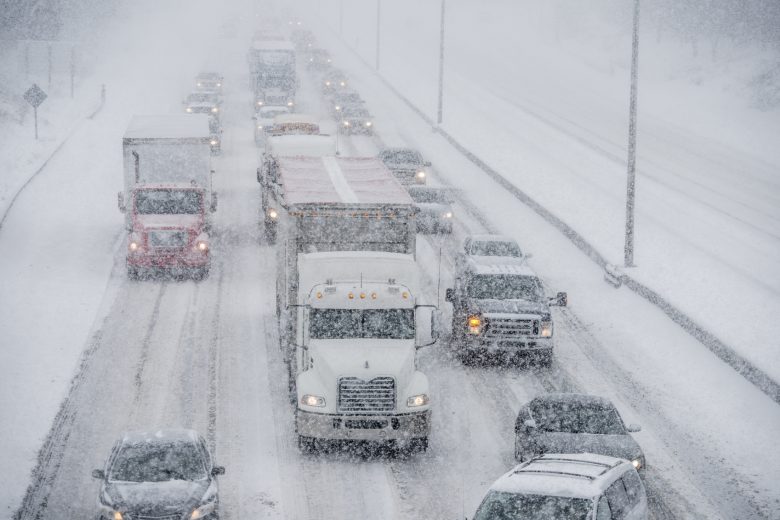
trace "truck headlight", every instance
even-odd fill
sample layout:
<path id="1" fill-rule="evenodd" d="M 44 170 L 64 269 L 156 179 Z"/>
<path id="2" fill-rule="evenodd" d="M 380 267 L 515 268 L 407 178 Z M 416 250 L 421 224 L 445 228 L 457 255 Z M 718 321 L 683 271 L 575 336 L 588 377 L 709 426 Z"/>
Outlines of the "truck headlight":
<path id="1" fill-rule="evenodd" d="M 346 86 L 346 82 L 345 81 L 341 81 L 340 84 L 340 86 L 344 87 Z"/>
<path id="2" fill-rule="evenodd" d="M 324 397 L 310 394 L 304 394 L 301 399 L 301 404 L 306 406 L 315 407 L 325 407 L 326 403 Z"/>
<path id="3" fill-rule="evenodd" d="M 186 112 L 190 113 L 192 112 L 192 108 L 191 107 L 187 107 L 186 110 Z"/>
<path id="4" fill-rule="evenodd" d="M 467 321 L 468 333 L 474 335 L 479 335 L 482 331 L 483 324 L 480 316 L 476 315 L 473 315 L 468 317 Z"/>
<path id="5" fill-rule="evenodd" d="M 447 211 L 442 214 L 442 217 L 446 219 L 450 219 L 454 216 L 453 215 L 452 211 Z"/>
<path id="6" fill-rule="evenodd" d="M 540 336 L 543 337 L 552 337 L 552 321 L 542 321 L 540 324 Z"/>
<path id="7" fill-rule="evenodd" d="M 216 85 L 217 87 L 221 87 L 223 85 L 221 83 L 217 83 Z"/>
<path id="8" fill-rule="evenodd" d="M 425 179 L 426 175 L 426 172 L 421 170 L 422 171 L 418 171 L 415 176 L 419 180 Z"/>
<path id="9" fill-rule="evenodd" d="M 263 105 L 263 101 L 257 101 L 257 106 L 261 106 Z"/>
<path id="10" fill-rule="evenodd" d="M 631 462 L 635 469 L 638 470 L 644 468 L 645 462 L 644 456 L 640 455 L 631 460 Z"/>
<path id="11" fill-rule="evenodd" d="M 340 111 L 341 107 L 338 105 L 337 105 L 334 107 L 336 111 Z"/>
<path id="12" fill-rule="evenodd" d="M 429 396 L 425 393 L 411 396 L 407 399 L 407 407 L 416 407 L 423 406 L 429 404 Z"/>
<path id="13" fill-rule="evenodd" d="M 278 213 L 274 208 L 270 208 L 267 212 L 268 217 L 273 220 L 276 220 L 278 217 Z"/>
<path id="14" fill-rule="evenodd" d="M 331 84 L 331 82 L 330 81 L 326 81 L 325 84 L 325 86 L 330 86 Z"/>
<path id="15" fill-rule="evenodd" d="M 350 122 L 348 121 L 343 121 L 343 125 L 347 127 L 350 126 Z"/>
<path id="16" fill-rule="evenodd" d="M 371 127 L 372 126 L 372 122 L 370 121 L 368 121 L 364 124 L 368 127 Z"/>
<path id="17" fill-rule="evenodd" d="M 216 107 L 212 107 L 211 111 L 212 113 L 216 113 L 218 112 L 218 108 Z"/>
<path id="18" fill-rule="evenodd" d="M 287 105 L 288 107 L 292 107 L 294 106 L 294 102 L 292 101 L 288 101 Z"/>
<path id="19" fill-rule="evenodd" d="M 197 86 L 200 87 L 202 86 L 201 82 L 197 82 Z"/>
<path id="20" fill-rule="evenodd" d="M 128 245 L 128 249 L 132 252 L 136 252 L 140 249 L 140 245 L 137 241 L 133 240 L 134 241 L 130 241 Z"/>
<path id="21" fill-rule="evenodd" d="M 204 252 L 208 250 L 208 242 L 204 240 L 198 240 L 196 244 L 196 249 L 199 251 Z"/>
<path id="22" fill-rule="evenodd" d="M 117 511 L 114 511 L 112 516 L 113 520 L 124 520 L 124 518 L 121 512 Z"/>
<path id="23" fill-rule="evenodd" d="M 216 146 L 218 143 L 218 141 L 214 139 L 213 138 L 210 142 L 211 147 L 212 146 Z"/>

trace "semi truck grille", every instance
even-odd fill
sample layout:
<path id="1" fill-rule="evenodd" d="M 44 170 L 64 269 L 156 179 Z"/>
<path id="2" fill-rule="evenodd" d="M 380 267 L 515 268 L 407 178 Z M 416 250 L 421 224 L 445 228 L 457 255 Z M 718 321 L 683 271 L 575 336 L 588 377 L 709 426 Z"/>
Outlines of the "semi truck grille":
<path id="1" fill-rule="evenodd" d="M 188 242 L 188 235 L 186 231 L 176 231 L 161 230 L 157 231 L 150 231 L 148 234 L 149 247 L 157 249 L 178 249 L 186 246 Z"/>
<path id="2" fill-rule="evenodd" d="M 183 514 L 172 514 L 174 515 L 152 516 L 137 516 L 139 517 L 134 516 L 131 518 L 138 518 L 138 520 L 181 520 Z"/>
<path id="3" fill-rule="evenodd" d="M 353 377 L 344 377 L 339 379 L 338 408 L 340 412 L 363 412 L 368 413 L 393 411 L 395 407 L 396 396 L 395 381 L 392 377 L 378 377 L 368 381 Z"/>
<path id="4" fill-rule="evenodd" d="M 496 338 L 509 339 L 538 334 L 538 326 L 533 319 L 523 319 L 491 318 L 487 320 L 487 325 L 485 331 L 485 337 L 490 338 Z"/>

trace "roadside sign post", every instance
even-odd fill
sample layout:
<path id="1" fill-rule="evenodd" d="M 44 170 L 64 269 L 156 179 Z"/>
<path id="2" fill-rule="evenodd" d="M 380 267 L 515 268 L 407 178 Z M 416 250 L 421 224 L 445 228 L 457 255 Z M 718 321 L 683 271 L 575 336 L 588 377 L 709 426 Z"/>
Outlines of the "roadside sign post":
<path id="1" fill-rule="evenodd" d="M 38 132 L 37 109 L 47 97 L 47 95 L 37 84 L 33 84 L 23 95 L 24 99 L 34 108 L 35 132 L 35 139 L 38 140 Z"/>

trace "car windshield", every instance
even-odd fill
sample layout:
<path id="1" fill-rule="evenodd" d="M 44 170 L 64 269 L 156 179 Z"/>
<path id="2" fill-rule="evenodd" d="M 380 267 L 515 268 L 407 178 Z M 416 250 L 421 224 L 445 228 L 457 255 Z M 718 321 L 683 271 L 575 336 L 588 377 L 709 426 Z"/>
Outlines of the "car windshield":
<path id="1" fill-rule="evenodd" d="M 217 101 L 216 96 L 212 94 L 208 93 L 193 93 L 188 96 L 187 101 L 190 103 L 216 103 Z"/>
<path id="2" fill-rule="evenodd" d="M 161 189 L 157 190 L 140 190 L 135 193 L 135 206 L 137 214 L 200 214 L 202 205 L 202 193 L 195 190 L 172 190 Z"/>
<path id="3" fill-rule="evenodd" d="M 587 520 L 591 507 L 591 499 L 513 493 L 494 491 L 490 491 L 481 504 L 475 515 L 474 520 L 551 520 Z"/>
<path id="4" fill-rule="evenodd" d="M 349 93 L 343 93 L 336 96 L 334 100 L 335 104 L 358 103 L 362 101 L 359 94 L 356 92 L 351 92 Z"/>
<path id="5" fill-rule="evenodd" d="M 160 482 L 174 480 L 194 481 L 206 478 L 206 472 L 202 455 L 199 450 L 194 444 L 187 442 L 144 442 L 124 446 L 114 461 L 109 472 L 109 480 L 115 481 L 138 482 Z"/>
<path id="6" fill-rule="evenodd" d="M 490 299 L 505 300 L 518 299 L 536 301 L 542 301 L 544 296 L 542 288 L 537 278 L 532 276 L 518 275 L 492 274 L 488 275 L 473 275 L 468 284 L 468 296 L 477 299 Z"/>
<path id="7" fill-rule="evenodd" d="M 385 162 L 400 164 L 422 164 L 423 160 L 421 154 L 414 150 L 386 150 L 381 153 L 381 159 Z"/>
<path id="8" fill-rule="evenodd" d="M 617 411 L 613 406 L 596 403 L 584 403 L 575 401 L 569 402 L 552 402 L 538 401 L 531 404 L 531 414 L 536 423 L 537 427 L 540 431 L 549 432 L 597 434 L 612 435 L 621 435 L 627 433 Z"/>
<path id="9" fill-rule="evenodd" d="M 415 339 L 414 309 L 312 309 L 309 318 L 309 331 L 311 339 L 339 339 L 362 338 L 400 339 Z"/>
<path id="10" fill-rule="evenodd" d="M 356 117 L 369 117 L 369 112 L 365 109 L 358 106 L 345 106 L 343 112 L 343 116 Z"/>
<path id="11" fill-rule="evenodd" d="M 472 241 L 469 250 L 469 254 L 477 256 L 502 256 L 521 257 L 522 253 L 519 247 L 516 243 L 507 241 Z"/>
<path id="12" fill-rule="evenodd" d="M 409 194 L 414 201 L 418 203 L 445 204 L 450 204 L 452 201 L 447 192 L 443 190 L 420 188 L 409 188 L 408 190 Z"/>

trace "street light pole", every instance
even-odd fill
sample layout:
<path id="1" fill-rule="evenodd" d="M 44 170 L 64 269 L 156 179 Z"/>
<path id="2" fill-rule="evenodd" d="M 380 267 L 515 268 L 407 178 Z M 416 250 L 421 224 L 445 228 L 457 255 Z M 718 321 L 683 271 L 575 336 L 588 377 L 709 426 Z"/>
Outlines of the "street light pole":
<path id="1" fill-rule="evenodd" d="M 440 42 L 439 65 L 438 97 L 437 125 L 441 125 L 443 117 L 443 83 L 444 61 L 444 56 L 445 18 L 445 0 L 441 0 L 440 31 Z"/>
<path id="2" fill-rule="evenodd" d="M 377 0 L 377 4 L 376 31 L 376 47 L 375 68 L 378 72 L 380 65 L 380 45 L 381 13 L 381 0 Z"/>
<path id="3" fill-rule="evenodd" d="M 634 267 L 634 207 L 636 175 L 635 171 L 636 157 L 636 137 L 637 97 L 638 65 L 638 50 L 639 0 L 634 0 L 633 34 L 631 72 L 630 101 L 627 180 L 626 220 L 625 226 L 624 267 Z"/>

